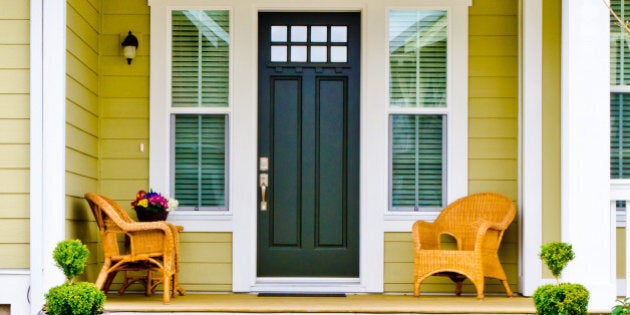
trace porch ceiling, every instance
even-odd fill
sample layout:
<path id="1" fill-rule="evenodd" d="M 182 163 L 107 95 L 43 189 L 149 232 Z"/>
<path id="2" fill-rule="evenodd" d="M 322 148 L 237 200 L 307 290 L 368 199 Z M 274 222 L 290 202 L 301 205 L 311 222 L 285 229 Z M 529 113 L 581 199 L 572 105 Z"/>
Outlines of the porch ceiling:
<path id="1" fill-rule="evenodd" d="M 110 313 L 123 312 L 195 312 L 256 313 L 385 313 L 396 314 L 400 313 L 431 314 L 535 314 L 535 309 L 531 298 L 519 297 L 508 298 L 503 296 L 487 297 L 480 302 L 475 296 L 422 296 L 417 298 L 409 295 L 365 294 L 349 295 L 345 297 L 259 297 L 253 294 L 192 294 L 175 298 L 167 305 L 163 304 L 159 294 L 148 297 L 140 294 L 128 294 L 123 296 L 115 295 L 109 295 L 104 309 Z"/>

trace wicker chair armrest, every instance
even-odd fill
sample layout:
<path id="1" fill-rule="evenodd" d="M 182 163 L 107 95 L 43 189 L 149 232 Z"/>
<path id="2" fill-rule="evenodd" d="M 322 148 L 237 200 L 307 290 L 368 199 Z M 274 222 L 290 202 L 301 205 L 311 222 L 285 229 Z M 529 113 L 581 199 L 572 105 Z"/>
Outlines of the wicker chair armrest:
<path id="1" fill-rule="evenodd" d="M 414 223 L 412 230 L 412 236 L 414 244 L 415 250 L 418 251 L 422 249 L 437 249 L 440 247 L 439 240 L 439 236 L 437 232 L 437 228 L 436 223 L 419 220 Z"/>
<path id="2" fill-rule="evenodd" d="M 165 233 L 170 235 L 172 233 L 172 229 L 170 227 L 166 222 L 160 221 L 153 222 L 135 222 L 122 224 L 121 227 L 124 230 L 128 232 L 141 232 L 151 230 L 161 230 Z"/>
<path id="3" fill-rule="evenodd" d="M 492 230 L 499 232 L 500 236 L 505 229 L 501 224 L 499 224 L 487 221 L 482 221 L 475 224 L 478 225 L 475 242 L 475 250 L 481 250 L 485 243 L 485 239 L 489 231 Z M 500 243 L 500 238 L 499 241 Z"/>

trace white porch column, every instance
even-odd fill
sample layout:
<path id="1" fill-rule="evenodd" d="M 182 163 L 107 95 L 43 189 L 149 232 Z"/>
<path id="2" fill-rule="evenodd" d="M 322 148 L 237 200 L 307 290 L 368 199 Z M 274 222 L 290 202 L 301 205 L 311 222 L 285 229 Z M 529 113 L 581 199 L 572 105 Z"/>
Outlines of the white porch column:
<path id="1" fill-rule="evenodd" d="M 522 5 L 522 48 L 521 71 L 522 76 L 521 97 L 521 123 L 520 138 L 522 151 L 520 176 L 521 180 L 520 209 L 520 222 L 521 266 L 519 276 L 519 282 L 521 293 L 530 297 L 541 282 L 542 272 L 540 259 L 538 257 L 542 240 L 542 37 L 543 17 L 542 0 L 523 0 Z"/>
<path id="2" fill-rule="evenodd" d="M 52 252 L 57 243 L 65 238 L 65 140 L 66 38 L 66 0 L 31 0 L 31 24 L 30 121 L 30 220 L 30 264 L 31 280 L 30 299 L 31 303 L 30 314 L 36 314 L 44 304 L 44 295 L 50 287 L 62 284 L 64 280 L 63 273 L 55 266 L 52 256 Z"/>
<path id="3" fill-rule="evenodd" d="M 561 226 L 562 240 L 573 245 L 576 255 L 575 261 L 570 262 L 564 274 L 563 281 L 579 283 L 587 287 L 591 294 L 589 310 L 609 310 L 615 299 L 615 274 L 612 242 L 613 230 L 610 211 L 609 142 L 610 133 L 609 110 L 609 14 L 605 4 L 600 1 L 586 0 L 562 0 L 562 154 L 561 201 L 562 205 Z"/>

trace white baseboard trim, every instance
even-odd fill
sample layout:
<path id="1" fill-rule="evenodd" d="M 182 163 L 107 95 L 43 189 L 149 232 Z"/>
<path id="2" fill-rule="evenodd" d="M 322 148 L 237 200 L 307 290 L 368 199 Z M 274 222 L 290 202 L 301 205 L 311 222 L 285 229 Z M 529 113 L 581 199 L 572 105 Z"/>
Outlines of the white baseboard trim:
<path id="1" fill-rule="evenodd" d="M 30 308 L 31 308 L 28 295 L 29 293 L 30 275 L 23 270 L 4 270 L 0 269 L 3 273 L 0 273 L 0 298 L 0 304 L 10 305 L 11 314 L 31 314 Z M 9 273 L 13 271 L 13 274 Z"/>
<path id="2" fill-rule="evenodd" d="M 255 285 L 251 286 L 251 292 L 280 292 L 303 293 L 360 293 L 367 292 L 366 288 L 360 282 L 359 278 L 278 278 L 257 278 Z"/>

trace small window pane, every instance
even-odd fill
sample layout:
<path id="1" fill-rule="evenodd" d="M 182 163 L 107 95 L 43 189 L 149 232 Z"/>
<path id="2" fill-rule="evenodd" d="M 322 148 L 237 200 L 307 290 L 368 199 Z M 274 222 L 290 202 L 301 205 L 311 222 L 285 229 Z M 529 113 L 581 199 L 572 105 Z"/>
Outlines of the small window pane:
<path id="1" fill-rule="evenodd" d="M 315 42 L 319 43 L 323 42 L 327 42 L 327 27 L 325 26 L 312 26 L 311 29 L 311 42 Z"/>
<path id="2" fill-rule="evenodd" d="M 274 62 L 286 62 L 287 60 L 287 46 L 271 46 L 271 61 Z"/>
<path id="3" fill-rule="evenodd" d="M 347 42 L 347 27 L 345 26 L 332 26 L 331 29 L 331 42 L 334 42 L 343 43 Z"/>
<path id="4" fill-rule="evenodd" d="M 306 42 L 307 40 L 307 27 L 305 26 L 292 26 L 291 29 L 291 41 L 294 42 Z"/>
<path id="5" fill-rule="evenodd" d="M 611 85 L 630 85 L 630 38 L 624 28 L 624 27 L 619 24 L 615 17 L 610 14 L 610 79 Z M 630 1 L 626 0 L 612 0 L 610 3 L 611 7 L 623 21 L 627 21 L 630 17 Z"/>
<path id="6" fill-rule="evenodd" d="M 390 204 L 392 210 L 435 211 L 440 209 L 444 203 L 444 164 L 445 159 L 444 152 L 444 115 L 421 115 L 401 114 L 390 116 L 390 169 L 391 173 Z"/>
<path id="7" fill-rule="evenodd" d="M 610 171 L 612 179 L 626 179 L 630 178 L 630 94 L 624 93 L 611 93 L 610 115 L 611 117 L 611 137 L 610 146 L 611 164 Z"/>
<path id="8" fill-rule="evenodd" d="M 174 116 L 174 167 L 174 197 L 178 199 L 182 210 L 226 210 L 227 173 L 226 168 L 227 154 L 226 150 L 227 126 L 227 115 L 203 115 L 185 114 Z"/>
<path id="9" fill-rule="evenodd" d="M 306 62 L 307 60 L 307 47 L 305 46 L 292 46 L 291 49 L 291 62 Z"/>
<path id="10" fill-rule="evenodd" d="M 229 93 L 229 72 L 230 24 L 228 11 L 206 11 L 185 10 L 181 11 L 172 11 L 172 54 L 171 101 L 173 107 L 228 107 Z"/>
<path id="11" fill-rule="evenodd" d="M 287 40 L 287 26 L 272 26 L 271 29 L 271 41 L 274 42 L 286 42 Z"/>
<path id="12" fill-rule="evenodd" d="M 390 11 L 389 37 L 390 85 L 390 107 L 447 107 L 446 97 L 447 77 L 447 17 L 445 11 Z"/>
<path id="13" fill-rule="evenodd" d="M 327 47 L 325 46 L 311 46 L 311 62 L 327 62 Z"/>
<path id="14" fill-rule="evenodd" d="M 330 48 L 331 52 L 331 62 L 347 62 L 347 47 L 345 46 L 333 46 Z"/>

